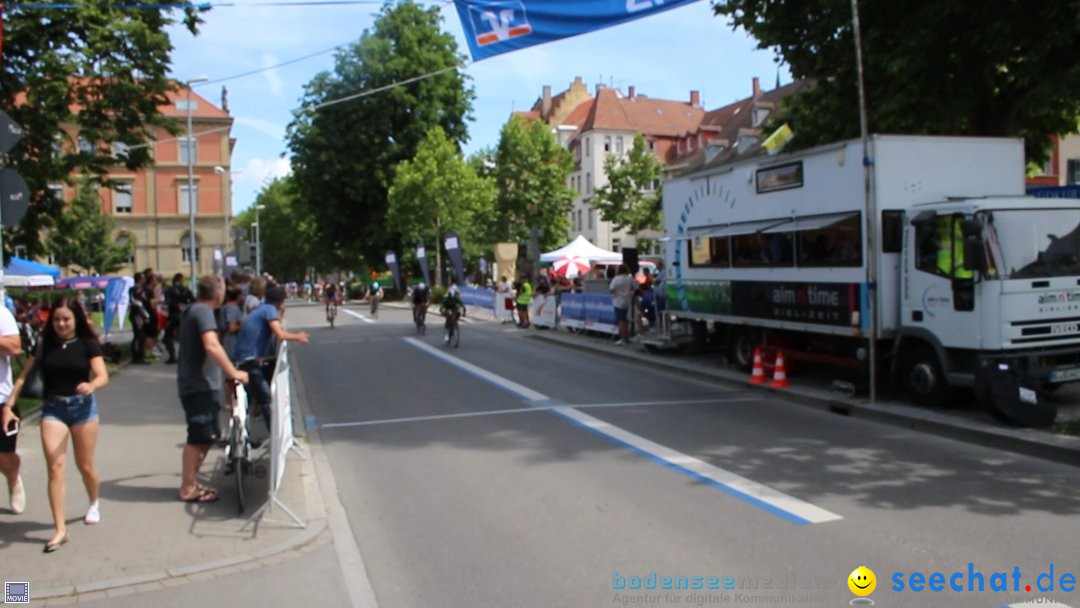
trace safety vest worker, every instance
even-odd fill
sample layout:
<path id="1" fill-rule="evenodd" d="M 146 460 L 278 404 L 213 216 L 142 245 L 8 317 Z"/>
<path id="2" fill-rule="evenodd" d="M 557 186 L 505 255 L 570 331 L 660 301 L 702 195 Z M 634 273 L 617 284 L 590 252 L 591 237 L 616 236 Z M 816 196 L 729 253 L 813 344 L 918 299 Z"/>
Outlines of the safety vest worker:
<path id="1" fill-rule="evenodd" d="M 938 228 L 938 236 L 939 246 L 937 256 L 937 265 L 939 270 L 947 276 L 964 279 L 969 279 L 973 277 L 973 272 L 964 268 L 964 237 L 959 219 L 951 216 L 945 216 L 937 218 Z"/>

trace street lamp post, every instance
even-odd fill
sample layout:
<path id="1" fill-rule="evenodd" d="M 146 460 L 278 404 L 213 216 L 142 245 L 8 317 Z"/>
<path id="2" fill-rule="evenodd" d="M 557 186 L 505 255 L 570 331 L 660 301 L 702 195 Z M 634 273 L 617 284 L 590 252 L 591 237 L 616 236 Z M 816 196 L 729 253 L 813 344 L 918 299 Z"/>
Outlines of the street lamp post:
<path id="1" fill-rule="evenodd" d="M 261 267 L 261 262 L 262 252 L 261 247 L 260 228 L 259 211 L 265 208 L 265 205 L 261 204 L 255 205 L 256 253 L 256 258 L 255 262 L 256 270 L 256 276 L 262 276 Z"/>
<path id="2" fill-rule="evenodd" d="M 185 84 L 187 100 L 186 106 L 187 148 L 188 153 L 187 164 L 187 198 L 189 217 L 189 267 L 191 288 L 194 292 L 196 285 L 196 255 L 195 216 L 194 183 L 194 170 L 195 144 L 193 135 L 192 118 L 191 85 L 209 80 L 205 75 L 188 80 Z"/>

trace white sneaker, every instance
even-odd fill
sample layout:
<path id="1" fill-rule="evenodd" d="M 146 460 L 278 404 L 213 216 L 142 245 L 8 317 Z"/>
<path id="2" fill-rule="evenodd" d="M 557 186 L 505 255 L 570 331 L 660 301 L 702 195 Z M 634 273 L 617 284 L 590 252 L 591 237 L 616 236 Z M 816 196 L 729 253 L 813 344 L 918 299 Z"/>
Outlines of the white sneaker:
<path id="1" fill-rule="evenodd" d="M 449 334 L 448 332 L 444 332 L 444 339 L 443 337 L 444 343 L 449 344 L 450 338 Z"/>
<path id="2" fill-rule="evenodd" d="M 26 494 L 21 475 L 17 477 L 15 487 L 11 490 L 10 503 L 10 508 L 14 514 L 20 514 L 24 512 L 26 504 Z"/>
<path id="3" fill-rule="evenodd" d="M 615 347 L 616 346 L 622 346 L 626 344 L 627 343 L 620 339 L 614 342 Z"/>
<path id="4" fill-rule="evenodd" d="M 88 525 L 93 525 L 99 523 L 101 519 L 99 505 L 100 504 L 96 501 L 91 503 L 84 518 L 84 523 Z"/>

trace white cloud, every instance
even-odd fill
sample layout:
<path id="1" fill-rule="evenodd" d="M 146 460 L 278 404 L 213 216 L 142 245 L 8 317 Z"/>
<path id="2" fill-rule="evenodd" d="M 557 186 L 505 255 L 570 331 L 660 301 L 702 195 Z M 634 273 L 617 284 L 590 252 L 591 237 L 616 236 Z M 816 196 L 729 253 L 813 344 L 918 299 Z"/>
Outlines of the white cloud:
<path id="1" fill-rule="evenodd" d="M 290 161 L 286 158 L 263 158 L 256 157 L 247 159 L 241 167 L 234 170 L 233 193 L 233 212 L 238 213 L 250 206 L 263 188 L 275 179 L 289 175 L 291 171 Z"/>
<path id="2" fill-rule="evenodd" d="M 271 91 L 275 97 L 283 97 L 283 83 L 277 69 L 267 69 L 263 74 L 266 79 Z M 263 68 L 269 68 L 279 63 L 278 59 L 273 54 L 263 54 L 262 59 Z"/>

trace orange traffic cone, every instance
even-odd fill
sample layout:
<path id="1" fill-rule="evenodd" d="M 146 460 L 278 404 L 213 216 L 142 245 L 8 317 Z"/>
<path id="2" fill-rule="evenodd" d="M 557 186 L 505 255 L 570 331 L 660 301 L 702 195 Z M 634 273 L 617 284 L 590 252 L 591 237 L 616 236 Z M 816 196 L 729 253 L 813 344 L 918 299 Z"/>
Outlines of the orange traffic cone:
<path id="1" fill-rule="evenodd" d="M 749 384 L 764 384 L 766 381 L 762 356 L 761 348 L 757 347 L 754 352 L 752 374 L 749 380 Z"/>
<path id="2" fill-rule="evenodd" d="M 782 351 L 777 351 L 775 363 L 775 368 L 773 380 L 769 385 L 770 388 L 779 389 L 787 388 L 790 386 L 786 376 L 786 370 Z"/>

